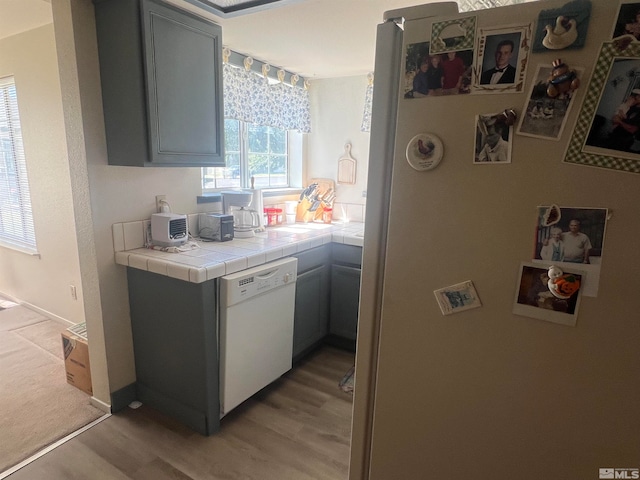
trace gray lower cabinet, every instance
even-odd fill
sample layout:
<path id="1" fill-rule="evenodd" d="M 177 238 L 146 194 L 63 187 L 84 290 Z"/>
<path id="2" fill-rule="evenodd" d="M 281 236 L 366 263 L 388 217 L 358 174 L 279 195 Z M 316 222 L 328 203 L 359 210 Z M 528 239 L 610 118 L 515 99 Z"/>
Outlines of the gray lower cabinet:
<path id="1" fill-rule="evenodd" d="M 358 321 L 362 255 L 362 247 L 340 244 L 332 244 L 331 288 L 330 297 L 330 334 L 327 341 L 333 345 L 355 351 Z"/>
<path id="2" fill-rule="evenodd" d="M 355 267 L 333 264 L 331 270 L 331 291 L 330 314 L 330 333 L 341 338 L 356 341 L 359 306 L 359 296 L 361 273 L 361 269 Z"/>
<path id="3" fill-rule="evenodd" d="M 222 27 L 159 0 L 94 0 L 105 124 L 109 164 L 131 166 L 224 166 L 224 155 L 222 81 Z"/>
<path id="4" fill-rule="evenodd" d="M 293 360 L 296 361 L 323 340 L 328 333 L 329 327 L 330 262 L 330 249 L 329 244 L 294 255 L 298 258 L 298 272 L 296 284 L 296 293 L 294 323 Z"/>
<path id="5" fill-rule="evenodd" d="M 216 279 L 200 283 L 192 283 L 145 271 L 127 267 L 127 274 L 136 371 L 135 394 L 141 402 L 177 419 L 203 435 L 209 435 L 219 430 L 220 424 L 217 322 Z"/>
<path id="6" fill-rule="evenodd" d="M 324 265 L 298 275 L 296 286 L 296 295 L 294 325 L 293 357 L 295 361 L 310 348 L 318 344 L 328 334 L 328 303 L 329 297 L 330 265 Z"/>

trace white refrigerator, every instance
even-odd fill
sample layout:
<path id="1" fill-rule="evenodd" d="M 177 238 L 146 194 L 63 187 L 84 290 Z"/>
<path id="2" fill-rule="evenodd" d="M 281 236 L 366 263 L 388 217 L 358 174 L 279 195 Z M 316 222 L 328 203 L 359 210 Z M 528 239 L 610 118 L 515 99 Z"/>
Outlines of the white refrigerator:
<path id="1" fill-rule="evenodd" d="M 636 145 L 603 143 L 613 128 L 612 115 L 636 87 L 640 48 L 633 44 L 610 53 L 615 28 L 625 28 L 620 17 L 634 7 L 611 0 L 595 0 L 578 4 L 552 0 L 458 14 L 455 2 L 425 5 L 389 12 L 378 27 L 363 268 L 357 353 L 350 479 L 560 479 L 637 478 L 640 461 L 640 183 Z M 554 227 L 562 230 L 568 252 L 573 217 L 585 213 L 593 224 L 592 210 L 602 217 L 598 228 L 590 230 L 590 259 L 574 266 L 560 262 L 579 282 L 573 305 L 560 304 L 548 289 L 537 291 L 534 303 L 525 298 L 538 269 L 550 266 L 538 258 Z M 420 82 L 413 83 L 424 57 L 445 56 L 451 44 L 473 52 L 458 54 L 467 66 L 472 55 L 471 78 L 452 88 L 471 92 L 446 94 L 444 85 L 431 84 L 434 94 L 419 95 Z M 482 83 L 482 73 L 498 62 L 501 40 L 515 38 L 510 62 L 516 71 L 512 84 Z M 480 152 L 496 132 L 508 142 L 508 159 L 480 160 Z M 578 36 L 566 49 L 548 49 L 539 36 L 571 31 L 574 18 Z M 569 67 L 565 80 L 580 79 L 577 91 L 543 76 L 558 58 Z M 510 130 L 500 114 L 513 108 L 518 118 Z M 561 98 L 548 96 L 548 84 L 564 91 Z M 440 45 L 430 55 L 423 44 Z M 440 149 L 441 156 L 429 156 L 428 148 Z M 558 123 L 550 129 L 544 121 Z"/>

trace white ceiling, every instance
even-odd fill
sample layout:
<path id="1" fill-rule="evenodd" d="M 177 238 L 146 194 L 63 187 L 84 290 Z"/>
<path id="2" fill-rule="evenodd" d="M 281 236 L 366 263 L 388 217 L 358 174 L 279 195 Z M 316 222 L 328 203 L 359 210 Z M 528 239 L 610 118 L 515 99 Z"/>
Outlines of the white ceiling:
<path id="1" fill-rule="evenodd" d="M 381 23 L 385 11 L 423 3 L 431 3 L 437 0 L 304 0 L 261 11 L 231 18 L 221 18 L 199 11 L 200 15 L 210 18 L 223 27 L 223 43 L 234 51 L 248 55 L 277 67 L 286 69 L 307 78 L 322 78 L 358 75 L 373 72 L 376 30 L 377 25 Z M 169 0 L 170 2 L 195 12 L 195 8 L 184 0 Z"/>
<path id="2" fill-rule="evenodd" d="M 382 22 L 383 12 L 416 4 L 429 3 L 435 0 L 301 0 L 270 9 L 224 19 L 198 9 L 184 0 L 170 0 L 170 2 L 211 19 L 223 26 L 223 43 L 233 50 L 299 74 L 306 78 L 324 78 L 365 74 L 373 70 L 376 26 Z M 0 0 L 0 39 L 52 22 L 50 0 Z"/>

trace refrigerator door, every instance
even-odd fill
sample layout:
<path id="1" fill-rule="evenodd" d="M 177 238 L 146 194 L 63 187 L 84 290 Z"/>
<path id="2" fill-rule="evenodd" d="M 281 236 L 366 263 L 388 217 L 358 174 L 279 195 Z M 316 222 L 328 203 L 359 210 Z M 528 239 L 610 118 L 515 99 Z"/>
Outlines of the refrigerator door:
<path id="1" fill-rule="evenodd" d="M 408 45 L 429 41 L 433 18 L 405 21 L 399 72 L 398 53 L 386 54 L 392 68 L 383 75 L 376 66 L 361 300 L 350 478 L 386 479 L 391 478 L 517 478 L 521 480 L 598 478 L 598 468 L 640 466 L 640 416 L 636 399 L 640 397 L 640 334 L 637 266 L 640 262 L 640 250 L 631 246 L 640 233 L 638 177 L 630 174 L 562 163 L 602 42 L 610 38 L 618 11 L 609 0 L 594 0 L 585 48 L 529 54 L 522 92 L 451 95 L 422 98 L 404 98 L 405 53 Z M 615 212 L 608 230 L 597 297 L 584 297 L 575 328 L 512 314 L 520 262 L 531 262 L 538 204 L 580 207 L 600 207 Z M 474 164 L 476 115 L 496 113 L 512 108 L 522 113 L 537 64 L 551 64 L 558 56 L 586 73 L 559 141 L 514 135 L 511 164 Z M 476 12 L 478 31 L 534 24 L 542 10 L 562 9 L 567 0 L 548 0 Z M 442 140 L 444 153 L 441 163 L 431 171 L 415 171 L 406 160 L 407 144 L 418 134 L 432 134 Z M 433 291 L 472 280 L 483 306 L 443 317 Z M 387 89 L 377 88 L 387 77 L 397 85 Z M 392 153 L 386 142 L 394 141 Z M 434 21 L 449 20 L 447 14 Z"/>

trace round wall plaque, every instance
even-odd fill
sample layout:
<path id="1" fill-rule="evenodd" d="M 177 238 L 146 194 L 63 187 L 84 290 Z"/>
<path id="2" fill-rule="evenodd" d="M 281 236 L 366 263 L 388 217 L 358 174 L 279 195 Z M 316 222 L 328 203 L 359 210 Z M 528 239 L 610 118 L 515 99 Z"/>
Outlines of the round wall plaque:
<path id="1" fill-rule="evenodd" d="M 440 139 L 436 135 L 425 133 L 419 134 L 412 138 L 407 146 L 406 153 L 407 160 L 410 166 L 416 170 L 421 171 L 433 170 L 441 162 L 443 155 L 443 145 Z"/>

